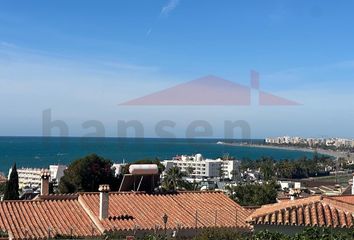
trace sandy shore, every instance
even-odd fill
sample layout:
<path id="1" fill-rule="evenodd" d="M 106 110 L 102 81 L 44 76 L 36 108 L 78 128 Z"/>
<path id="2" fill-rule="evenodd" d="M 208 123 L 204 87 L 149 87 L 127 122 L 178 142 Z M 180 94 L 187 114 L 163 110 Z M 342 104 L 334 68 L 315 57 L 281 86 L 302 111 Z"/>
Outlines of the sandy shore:
<path id="1" fill-rule="evenodd" d="M 336 158 L 343 157 L 347 157 L 347 152 L 334 151 L 330 150 L 319 149 L 305 148 L 298 147 L 280 146 L 265 145 L 257 144 L 248 144 L 230 143 L 226 143 L 224 142 L 220 144 L 222 144 L 232 146 L 249 147 L 262 148 L 277 149 L 293 151 L 313 152 L 317 151 L 319 154 L 328 155 Z M 352 157 L 354 156 L 352 155 L 351 155 Z"/>

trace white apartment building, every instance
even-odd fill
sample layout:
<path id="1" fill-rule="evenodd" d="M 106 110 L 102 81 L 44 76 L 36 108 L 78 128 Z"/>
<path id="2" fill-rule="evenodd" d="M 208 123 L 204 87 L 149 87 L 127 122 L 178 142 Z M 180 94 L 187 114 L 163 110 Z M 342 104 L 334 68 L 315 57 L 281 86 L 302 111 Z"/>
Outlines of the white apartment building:
<path id="1" fill-rule="evenodd" d="M 165 167 L 165 172 L 166 172 L 173 167 L 177 167 L 181 169 L 181 171 L 188 173 L 188 176 L 198 178 L 215 178 L 219 177 L 231 179 L 236 175 L 239 175 L 239 170 L 240 162 L 236 160 L 232 160 L 212 159 L 204 159 L 201 154 L 197 154 L 194 156 L 188 156 L 184 155 L 175 157 L 170 160 L 165 160 L 162 162 Z M 193 173 L 189 173 L 191 169 Z"/>
<path id="2" fill-rule="evenodd" d="M 57 183 L 58 185 L 60 181 L 60 179 L 64 176 L 64 172 L 67 168 L 67 166 L 63 165 L 50 165 L 49 167 L 49 171 L 51 176 L 51 182 L 52 180 L 53 182 L 54 178 Z"/>
<path id="3" fill-rule="evenodd" d="M 41 172 L 44 170 L 49 170 L 51 176 L 50 179 L 53 182 L 54 178 L 59 185 L 60 180 L 64 175 L 64 170 L 68 167 L 64 165 L 50 165 L 49 169 L 33 168 L 19 168 L 17 169 L 19 182 L 19 188 L 22 189 L 26 187 L 35 188 L 39 188 L 41 184 Z M 9 171 L 8 177 L 9 179 L 12 170 L 11 167 Z"/>
<path id="4" fill-rule="evenodd" d="M 296 145 L 301 144 L 305 144 L 311 147 L 313 147 L 317 145 L 324 144 L 327 146 L 331 147 L 332 146 L 337 148 L 342 147 L 349 147 L 354 148 L 354 140 L 350 139 L 340 138 L 309 138 L 293 137 L 286 136 L 282 137 L 265 138 L 265 143 L 270 144 L 294 144 Z"/>
<path id="5" fill-rule="evenodd" d="M 287 181 L 278 181 L 278 183 L 280 186 L 282 190 L 289 189 L 300 189 L 301 187 L 301 182 Z"/>

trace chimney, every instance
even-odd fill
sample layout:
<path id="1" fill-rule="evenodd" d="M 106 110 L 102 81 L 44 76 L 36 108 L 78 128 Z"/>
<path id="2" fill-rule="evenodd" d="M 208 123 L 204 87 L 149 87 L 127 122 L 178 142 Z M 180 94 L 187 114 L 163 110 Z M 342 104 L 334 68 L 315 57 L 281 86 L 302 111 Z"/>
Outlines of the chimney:
<path id="1" fill-rule="evenodd" d="M 290 198 L 291 201 L 297 200 L 295 199 L 300 195 L 301 191 L 301 189 L 293 188 L 291 188 L 289 192 Z"/>
<path id="2" fill-rule="evenodd" d="M 109 196 L 110 186 L 106 184 L 105 185 L 101 185 L 99 186 L 100 198 L 100 203 L 99 216 L 100 220 L 102 220 L 108 218 L 109 206 Z"/>
<path id="3" fill-rule="evenodd" d="M 44 170 L 42 171 L 41 172 L 41 193 L 40 191 L 41 196 L 49 195 L 49 186 L 50 172 L 48 170 Z"/>

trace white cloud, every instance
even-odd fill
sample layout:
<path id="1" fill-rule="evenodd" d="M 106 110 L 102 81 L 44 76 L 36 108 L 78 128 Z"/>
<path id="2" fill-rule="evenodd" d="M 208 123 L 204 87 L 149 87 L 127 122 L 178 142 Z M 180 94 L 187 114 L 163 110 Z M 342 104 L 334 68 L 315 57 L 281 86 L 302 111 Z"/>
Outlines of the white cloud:
<path id="1" fill-rule="evenodd" d="M 167 4 L 163 6 L 163 8 L 161 10 L 161 15 L 168 16 L 178 5 L 180 1 L 178 0 L 169 0 Z"/>

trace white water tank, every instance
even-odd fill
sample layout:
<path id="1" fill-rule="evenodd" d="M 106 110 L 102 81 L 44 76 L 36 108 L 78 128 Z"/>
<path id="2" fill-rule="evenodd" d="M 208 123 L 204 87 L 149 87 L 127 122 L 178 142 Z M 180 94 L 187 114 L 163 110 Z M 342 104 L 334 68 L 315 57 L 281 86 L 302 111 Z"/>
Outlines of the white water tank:
<path id="1" fill-rule="evenodd" d="M 129 170 L 130 174 L 135 175 L 154 175 L 158 174 L 158 166 L 155 164 L 132 164 L 131 166 L 130 164 Z"/>

